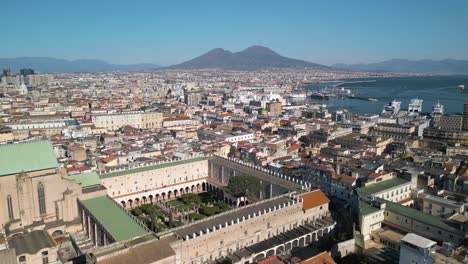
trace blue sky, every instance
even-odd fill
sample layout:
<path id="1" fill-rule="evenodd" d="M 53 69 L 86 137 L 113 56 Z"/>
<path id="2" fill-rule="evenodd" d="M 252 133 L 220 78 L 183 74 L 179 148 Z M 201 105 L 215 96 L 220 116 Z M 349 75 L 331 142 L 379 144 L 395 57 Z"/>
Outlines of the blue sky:
<path id="1" fill-rule="evenodd" d="M 0 42 L 0 57 L 43 56 L 70 59 L 90 58 L 125 64 L 146 62 L 166 65 L 178 63 L 197 56 L 214 48 L 220 47 L 233 51 L 239 51 L 254 44 L 267 46 L 285 56 L 326 64 L 342 63 L 372 62 L 394 58 L 423 59 L 441 59 L 445 58 L 468 59 L 468 0 L 390 0 L 386 1 L 374 0 L 289 0 L 211 1 L 207 0 L 191 1 L 169 0 L 165 1 L 51 0 L 39 0 L 5 1 L 0 4 L 1 11 L 0 20 L 2 31 Z"/>

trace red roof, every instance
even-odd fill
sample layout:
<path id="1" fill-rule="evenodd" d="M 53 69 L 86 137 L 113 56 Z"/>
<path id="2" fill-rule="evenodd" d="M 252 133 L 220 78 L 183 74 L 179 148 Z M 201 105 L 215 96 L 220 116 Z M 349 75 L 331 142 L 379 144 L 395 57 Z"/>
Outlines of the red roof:
<path id="1" fill-rule="evenodd" d="M 313 257 L 306 260 L 299 262 L 302 264 L 336 264 L 336 263 L 327 252 L 323 252 Z"/>
<path id="2" fill-rule="evenodd" d="M 300 195 L 301 198 L 303 198 L 303 209 L 305 210 L 317 207 L 326 204 L 330 202 L 329 198 L 320 190 L 315 190 L 310 192 Z"/>
<path id="3" fill-rule="evenodd" d="M 258 264 L 285 264 L 289 263 L 282 259 L 277 256 L 273 255 L 275 256 L 271 256 L 260 261 L 258 261 Z"/>

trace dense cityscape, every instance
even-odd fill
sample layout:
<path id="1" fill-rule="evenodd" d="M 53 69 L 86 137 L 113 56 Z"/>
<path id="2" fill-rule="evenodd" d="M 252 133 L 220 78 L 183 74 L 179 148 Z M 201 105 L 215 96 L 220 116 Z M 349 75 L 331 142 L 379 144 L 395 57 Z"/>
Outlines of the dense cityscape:
<path id="1" fill-rule="evenodd" d="M 0 21 L 4 38 L 0 42 L 0 264 L 396 264 L 468 264 L 468 35 L 466 17 L 468 1 L 343 0 L 167 1 L 48 1 L 2 1 Z"/>
<path id="2" fill-rule="evenodd" d="M 333 263 L 357 261 L 368 263 L 408 263 L 401 258 L 411 258 L 414 247 L 419 248 L 417 258 L 444 263 L 466 263 L 468 172 L 468 101 L 464 101 L 463 115 L 444 114 L 444 104 L 435 104 L 431 113 L 422 112 L 423 99 L 414 98 L 406 108 L 397 100 L 382 104 L 382 113 L 353 114 L 345 108 L 329 112 L 326 103 L 308 102 L 304 97 L 318 96 L 303 87 L 316 82 L 378 76 L 374 73 L 341 71 L 333 72 L 286 70 L 244 71 L 202 70 L 197 71 L 167 70 L 132 72 L 38 74 L 32 69 L 25 68 L 16 73 L 4 69 L 0 84 L 0 165 L 2 242 L 0 259 L 14 263 Z M 346 88 L 330 88 L 327 96 L 350 95 Z"/>

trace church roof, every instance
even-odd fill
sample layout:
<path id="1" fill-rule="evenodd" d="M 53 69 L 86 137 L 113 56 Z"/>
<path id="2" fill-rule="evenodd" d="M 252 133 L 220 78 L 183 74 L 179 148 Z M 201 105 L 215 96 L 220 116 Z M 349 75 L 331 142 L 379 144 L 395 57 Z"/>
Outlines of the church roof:
<path id="1" fill-rule="evenodd" d="M 0 145 L 0 176 L 15 174 L 22 172 L 28 172 L 54 168 L 58 167 L 58 163 L 50 141 L 32 141 L 23 143 Z"/>
<path id="2" fill-rule="evenodd" d="M 86 187 L 96 185 L 101 184 L 101 182 L 99 176 L 96 172 L 97 171 L 90 171 L 92 172 L 87 172 L 79 174 L 70 175 L 66 176 L 66 178 L 77 182 L 81 184 L 82 187 Z"/>

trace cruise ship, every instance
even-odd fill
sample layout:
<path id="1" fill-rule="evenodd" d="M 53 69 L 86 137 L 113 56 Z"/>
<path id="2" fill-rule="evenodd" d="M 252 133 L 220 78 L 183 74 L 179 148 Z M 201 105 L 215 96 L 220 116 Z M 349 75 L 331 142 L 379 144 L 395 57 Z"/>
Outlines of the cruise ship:
<path id="1" fill-rule="evenodd" d="M 401 103 L 401 101 L 396 101 L 394 98 L 394 100 L 390 102 L 386 105 L 384 107 L 382 113 L 382 115 L 387 116 L 393 116 L 397 115 L 400 111 Z"/>
<path id="2" fill-rule="evenodd" d="M 408 112 L 411 114 L 417 114 L 422 112 L 423 99 L 411 99 L 411 100 L 408 107 Z"/>
<path id="3" fill-rule="evenodd" d="M 437 103 L 433 105 L 432 110 L 432 111 L 431 115 L 434 116 L 439 115 L 443 115 L 444 113 L 444 106 L 438 102 Z"/>

